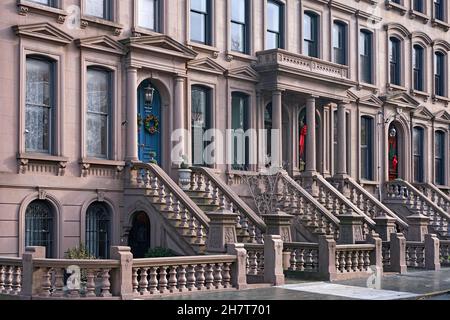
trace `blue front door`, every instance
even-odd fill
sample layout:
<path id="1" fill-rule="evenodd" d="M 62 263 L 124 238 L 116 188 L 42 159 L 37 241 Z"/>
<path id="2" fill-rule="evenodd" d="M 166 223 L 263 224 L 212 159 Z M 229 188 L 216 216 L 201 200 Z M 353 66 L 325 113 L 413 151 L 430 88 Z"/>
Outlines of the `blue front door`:
<path id="1" fill-rule="evenodd" d="M 151 105 L 145 103 L 145 96 L 144 98 L 145 89 L 149 86 L 150 82 L 146 79 L 138 88 L 138 128 L 139 132 L 138 137 L 139 160 L 145 163 L 154 162 L 160 165 L 161 163 L 161 127 L 162 123 L 161 114 L 161 98 L 159 92 L 155 89 L 153 101 Z M 155 86 L 151 85 L 154 89 Z"/>

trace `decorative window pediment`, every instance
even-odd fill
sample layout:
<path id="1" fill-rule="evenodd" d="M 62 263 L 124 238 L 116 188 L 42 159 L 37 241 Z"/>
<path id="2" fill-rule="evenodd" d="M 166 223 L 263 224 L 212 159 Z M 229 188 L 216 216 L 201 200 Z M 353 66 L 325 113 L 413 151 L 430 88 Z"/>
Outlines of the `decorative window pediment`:
<path id="1" fill-rule="evenodd" d="M 76 40 L 77 46 L 94 50 L 117 54 L 118 55 L 126 55 L 126 49 L 124 45 L 108 36 L 102 34 L 102 36 L 86 38 L 84 39 L 80 39 Z"/>
<path id="2" fill-rule="evenodd" d="M 252 68 L 249 66 L 242 66 L 244 67 L 239 67 L 228 71 L 227 73 L 228 77 L 233 78 L 250 81 L 253 82 L 258 82 L 259 80 L 259 76 L 257 72 Z"/>
<path id="3" fill-rule="evenodd" d="M 415 109 L 419 107 L 420 103 L 415 99 L 408 94 L 403 92 L 394 92 L 391 94 L 389 94 L 383 97 L 382 96 L 382 100 L 385 104 L 392 105 L 397 107 L 411 109 Z"/>
<path id="4" fill-rule="evenodd" d="M 184 58 L 188 60 L 194 59 L 198 55 L 195 51 L 166 35 L 158 35 L 154 36 L 150 36 L 136 37 L 126 39 L 122 41 L 123 44 L 131 49 L 139 49 L 163 54 L 173 56 Z"/>
<path id="5" fill-rule="evenodd" d="M 58 28 L 49 23 L 42 23 L 23 25 L 19 25 L 13 26 L 13 29 L 18 36 L 22 36 L 34 38 L 41 40 L 44 40 L 57 43 L 62 45 L 66 45 L 70 43 L 74 40 L 73 37 L 62 31 Z"/>
<path id="6" fill-rule="evenodd" d="M 363 95 L 365 96 L 359 96 L 355 93 L 349 90 L 347 94 L 351 101 L 356 101 L 361 104 L 376 107 L 380 107 L 383 105 L 383 101 L 381 101 L 378 97 L 373 94 Z"/>
<path id="7" fill-rule="evenodd" d="M 450 123 L 450 115 L 446 110 L 442 110 L 434 115 L 435 122 L 436 121 L 441 122 Z"/>
<path id="8" fill-rule="evenodd" d="M 422 106 L 421 106 L 413 112 L 414 117 L 416 118 L 420 118 L 428 120 L 430 120 L 434 117 L 433 113 L 430 112 L 426 107 Z"/>
<path id="9" fill-rule="evenodd" d="M 201 59 L 195 60 L 191 62 L 188 64 L 188 68 L 191 69 L 212 73 L 220 75 L 223 75 L 226 70 L 226 69 L 211 59 L 207 57 Z"/>

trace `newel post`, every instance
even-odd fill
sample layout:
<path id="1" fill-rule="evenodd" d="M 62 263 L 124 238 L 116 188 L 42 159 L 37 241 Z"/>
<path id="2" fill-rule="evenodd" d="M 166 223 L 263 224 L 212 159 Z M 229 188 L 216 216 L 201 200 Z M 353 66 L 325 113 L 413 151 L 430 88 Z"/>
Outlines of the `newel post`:
<path id="1" fill-rule="evenodd" d="M 367 243 L 375 245 L 375 250 L 371 252 L 370 256 L 371 266 L 375 266 L 376 270 L 373 270 L 377 273 L 375 274 L 382 276 L 383 274 L 383 268 L 382 245 L 382 241 L 378 234 L 376 233 L 369 233 L 367 236 Z"/>
<path id="2" fill-rule="evenodd" d="M 283 269 L 283 243 L 282 239 L 280 235 L 264 235 L 264 283 L 270 283 L 275 286 L 284 285 L 285 283 L 285 279 Z"/>
<path id="3" fill-rule="evenodd" d="M 114 296 L 120 296 L 124 300 L 130 300 L 133 296 L 132 278 L 133 264 L 133 257 L 130 247 L 114 246 L 110 250 L 111 259 L 119 261 L 120 265 L 118 269 L 114 269 L 111 273 L 111 291 Z"/>
<path id="4" fill-rule="evenodd" d="M 21 295 L 26 299 L 31 299 L 34 295 L 39 295 L 41 290 L 42 276 L 42 272 L 39 268 L 35 270 L 33 263 L 33 259 L 45 259 L 46 255 L 46 247 L 27 247 L 24 252 L 22 256 L 23 265 L 22 284 Z"/>
<path id="5" fill-rule="evenodd" d="M 336 280 L 337 276 L 336 265 L 336 242 L 332 235 L 322 235 L 318 237 L 318 243 L 319 249 L 318 247 L 319 263 L 319 272 L 320 276 L 324 278 L 325 280 L 332 281 Z"/>
<path id="6" fill-rule="evenodd" d="M 388 271 L 395 272 L 399 272 L 397 273 L 403 274 L 407 273 L 406 254 L 406 240 L 405 236 L 401 233 L 397 234 L 398 233 L 394 233 L 390 235 L 391 242 L 390 240 L 390 267 Z"/>
<path id="7" fill-rule="evenodd" d="M 431 270 L 438 271 L 441 269 L 440 258 L 440 242 L 436 234 L 428 234 L 426 235 L 425 236 L 425 266 L 426 270 Z"/>
<path id="8" fill-rule="evenodd" d="M 244 244 L 233 243 L 231 244 L 227 244 L 227 253 L 231 255 L 236 255 L 237 259 L 236 263 L 232 264 L 231 273 L 232 280 L 232 284 L 236 289 L 243 290 L 247 289 L 247 252 L 245 248 L 244 249 Z"/>

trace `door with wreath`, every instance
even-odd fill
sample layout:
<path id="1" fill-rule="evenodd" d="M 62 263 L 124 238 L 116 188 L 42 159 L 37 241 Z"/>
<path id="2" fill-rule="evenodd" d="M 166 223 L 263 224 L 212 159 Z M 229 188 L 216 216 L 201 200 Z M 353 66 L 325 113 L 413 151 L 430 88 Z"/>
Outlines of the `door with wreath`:
<path id="1" fill-rule="evenodd" d="M 156 87 L 148 80 L 144 80 L 138 88 L 138 140 L 139 160 L 145 163 L 154 163 L 161 164 L 161 97 Z M 149 87 L 154 89 L 153 94 L 153 98 L 151 102 L 145 98 Z"/>

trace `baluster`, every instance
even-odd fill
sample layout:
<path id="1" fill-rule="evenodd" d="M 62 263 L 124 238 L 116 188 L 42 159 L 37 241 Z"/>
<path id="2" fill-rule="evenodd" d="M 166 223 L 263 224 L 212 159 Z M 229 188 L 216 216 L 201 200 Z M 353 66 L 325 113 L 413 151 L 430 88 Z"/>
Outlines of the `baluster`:
<path id="1" fill-rule="evenodd" d="M 150 279 L 148 283 L 148 284 L 149 293 L 152 295 L 159 294 L 158 287 L 157 267 L 150 267 Z"/>
<path id="2" fill-rule="evenodd" d="M 187 271 L 187 289 L 190 291 L 192 291 L 196 289 L 196 276 L 195 278 L 196 273 L 195 266 L 191 265 L 189 265 Z"/>
<path id="3" fill-rule="evenodd" d="M 5 266 L 1 265 L 0 266 L 0 293 L 3 293 L 5 288 Z"/>
<path id="4" fill-rule="evenodd" d="M 194 216 L 190 214 L 189 217 L 189 236 L 194 237 L 196 237 L 197 234 L 196 229 L 196 222 Z"/>
<path id="5" fill-rule="evenodd" d="M 101 272 L 102 279 L 101 288 L 101 292 L 100 297 L 111 297 L 112 295 L 110 291 L 111 286 L 110 279 L 110 269 L 102 269 Z"/>
<path id="6" fill-rule="evenodd" d="M 295 249 L 291 251 L 290 256 L 290 265 L 289 270 L 292 271 L 296 271 L 297 269 L 297 260 L 296 258 L 297 254 Z"/>
<path id="7" fill-rule="evenodd" d="M 168 190 L 165 197 L 165 202 L 166 204 L 165 211 L 169 213 L 173 211 L 173 197 L 172 192 L 171 192 Z"/>
<path id="8" fill-rule="evenodd" d="M 306 260 L 305 267 L 306 265 L 305 271 L 312 271 L 313 269 L 313 262 L 312 251 L 313 250 L 309 249 L 305 251 L 307 252 L 306 256 Z"/>
<path id="9" fill-rule="evenodd" d="M 86 292 L 85 296 L 89 298 L 94 297 L 96 297 L 96 292 L 95 294 L 96 287 L 95 280 L 96 274 L 95 270 L 89 269 L 87 269 L 86 272 L 87 283 L 86 284 Z M 137 291 L 138 284 L 137 283 L 137 270 L 136 272 L 136 288 L 134 288 L 135 284 L 133 282 L 133 289 Z"/>
<path id="10" fill-rule="evenodd" d="M 257 275 L 257 258 L 256 251 L 251 250 L 251 251 L 246 252 L 248 253 L 249 270 L 248 274 L 251 275 Z"/>
<path id="11" fill-rule="evenodd" d="M 60 268 L 56 268 L 55 271 L 55 288 L 52 294 L 53 297 L 63 297 L 64 295 L 64 290 L 63 292 L 64 284 L 64 269 Z"/>
<path id="12" fill-rule="evenodd" d="M 159 268 L 159 291 L 161 294 L 165 294 L 168 293 L 168 288 L 167 271 L 168 267 L 167 266 L 163 266 Z"/>
<path id="13" fill-rule="evenodd" d="M 337 252 L 336 250 L 335 256 L 335 260 L 336 270 L 337 272 L 341 272 L 340 265 L 340 252 Z"/>
<path id="14" fill-rule="evenodd" d="M 418 267 L 418 257 L 417 252 L 418 248 L 416 247 L 412 247 L 412 252 L 411 259 L 414 267 Z"/>
<path id="15" fill-rule="evenodd" d="M 351 268 L 352 266 L 352 251 L 347 251 L 346 254 L 345 268 L 347 273 L 349 273 L 353 270 Z"/>
<path id="16" fill-rule="evenodd" d="M 257 259 L 258 267 L 258 275 L 263 275 L 264 273 L 264 251 L 262 251 L 257 254 L 258 260 Z"/>
<path id="17" fill-rule="evenodd" d="M 205 229 L 203 225 L 199 222 L 198 223 L 199 227 L 197 229 L 197 238 L 196 243 L 201 245 L 205 244 L 205 239 L 204 241 L 205 235 Z"/>
<path id="18" fill-rule="evenodd" d="M 178 269 L 178 288 L 179 292 L 183 292 L 187 291 L 187 287 L 186 286 L 187 283 L 186 272 L 187 274 L 186 270 L 188 266 L 186 265 L 180 265 Z"/>
<path id="19" fill-rule="evenodd" d="M 189 218 L 187 210 L 183 205 L 180 210 L 181 214 L 180 228 L 187 229 L 189 228 Z"/>
<path id="20" fill-rule="evenodd" d="M 175 223 L 176 226 L 180 226 L 181 216 L 181 212 L 180 214 L 181 209 L 180 208 L 180 204 L 179 200 L 175 200 L 173 206 L 173 211 L 172 218 L 175 222 Z"/>
<path id="21" fill-rule="evenodd" d="M 197 175 L 198 177 L 197 173 L 193 172 L 191 175 L 190 191 L 196 191 L 197 189 Z"/>
<path id="22" fill-rule="evenodd" d="M 146 269 L 145 267 L 140 269 L 140 274 L 139 289 L 139 293 L 142 295 L 147 295 L 148 293 L 148 288 L 147 271 L 147 267 Z"/>
<path id="23" fill-rule="evenodd" d="M 370 251 L 364 251 L 365 260 L 364 261 L 364 271 L 368 271 L 370 268 L 371 263 L 370 258 Z"/>
<path id="24" fill-rule="evenodd" d="M 150 192 L 152 197 L 158 197 L 159 195 L 159 185 L 158 178 L 156 176 L 152 176 L 154 177 L 151 177 L 151 192 Z"/>
<path id="25" fill-rule="evenodd" d="M 21 291 L 22 279 L 22 271 L 20 266 L 16 266 L 14 269 L 13 278 L 12 288 L 13 288 L 12 294 L 14 295 L 18 295 Z"/>
<path id="26" fill-rule="evenodd" d="M 214 288 L 217 289 L 221 289 L 223 288 L 222 281 L 222 268 L 223 264 L 219 263 L 217 263 L 213 265 L 214 269 Z"/>
<path id="27" fill-rule="evenodd" d="M 138 277 L 138 268 L 133 268 L 132 273 L 132 279 L 133 293 L 136 294 L 140 291 L 138 291 L 139 286 Z"/>
<path id="28" fill-rule="evenodd" d="M 197 271 L 196 277 L 197 283 L 196 282 L 197 290 L 204 290 L 205 288 L 205 274 L 204 276 L 205 270 L 205 264 L 201 264 L 197 265 Z"/>
<path id="29" fill-rule="evenodd" d="M 222 276 L 223 284 L 223 288 L 227 289 L 232 287 L 231 284 L 231 273 L 230 275 L 231 267 L 231 263 L 227 263 L 229 262 L 223 264 Z"/>
<path id="30" fill-rule="evenodd" d="M 364 270 L 364 251 L 360 251 L 359 253 L 358 260 L 358 265 L 357 269 L 361 272 L 365 271 Z"/>
<path id="31" fill-rule="evenodd" d="M 353 251 L 355 252 L 351 252 L 352 258 L 352 270 L 353 272 L 357 272 L 359 271 L 358 266 L 359 256 L 359 252 L 357 251 Z"/>
<path id="32" fill-rule="evenodd" d="M 169 276 L 169 289 L 170 293 L 174 293 L 174 292 L 178 291 L 177 288 L 178 281 L 177 280 L 177 268 L 176 266 L 172 266 L 170 267 Z"/>
<path id="33" fill-rule="evenodd" d="M 212 190 L 212 183 L 209 178 L 206 178 L 205 189 L 205 194 L 206 192 L 205 196 L 206 198 L 211 199 L 213 198 L 212 193 L 213 193 Z"/>
<path id="34" fill-rule="evenodd" d="M 338 254 L 340 255 L 339 268 L 341 272 L 341 273 L 345 273 L 346 271 L 345 266 L 346 268 L 346 252 L 344 251 L 342 251 Z"/>
<path id="35" fill-rule="evenodd" d="M 50 297 L 51 295 L 51 290 L 50 271 L 52 269 L 48 268 L 42 268 L 42 277 L 41 292 L 41 296 L 44 297 Z M 6 281 L 5 282 L 5 290 L 9 289 L 8 288 L 8 285 Z M 8 293 L 9 293 L 9 291 L 5 292 Z"/>

